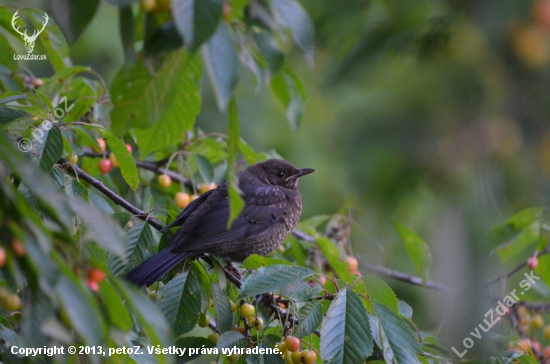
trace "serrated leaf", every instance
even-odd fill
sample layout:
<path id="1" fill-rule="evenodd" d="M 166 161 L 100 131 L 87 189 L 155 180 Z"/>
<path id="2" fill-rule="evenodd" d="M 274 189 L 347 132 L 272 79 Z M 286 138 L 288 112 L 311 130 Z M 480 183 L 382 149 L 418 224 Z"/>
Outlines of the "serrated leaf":
<path id="1" fill-rule="evenodd" d="M 183 121 L 189 124 L 190 114 L 197 113 L 196 109 L 201 105 L 196 104 L 198 94 L 193 87 L 192 91 L 189 86 L 200 81 L 200 64 L 195 60 L 191 60 L 185 51 L 179 49 L 168 53 L 163 60 L 162 66 L 152 75 L 145 64 L 140 58 L 128 72 L 123 68 L 118 72 L 113 81 L 110 91 L 114 106 L 110 113 L 113 134 L 118 135 L 124 134 L 130 127 L 141 128 L 148 128 L 154 125 L 168 114 L 171 124 L 183 109 L 186 116 Z M 162 128 L 154 129 L 155 133 L 165 138 L 171 137 L 181 139 L 180 126 L 176 131 L 172 131 L 164 124 Z M 151 149 L 158 146 L 152 146 L 150 140 L 139 147 Z M 185 104 L 188 99 L 192 101 L 186 108 Z M 175 133 L 171 136 L 163 133 Z M 188 65 L 193 68 L 185 70 Z"/>
<path id="2" fill-rule="evenodd" d="M 22 110 L 17 109 L 8 107 L 0 107 L 0 126 L 11 123 L 12 122 L 22 118 L 26 118 L 30 117 L 30 114 Z"/>
<path id="3" fill-rule="evenodd" d="M 231 31 L 225 22 L 221 22 L 213 36 L 210 39 L 202 48 L 202 56 L 215 93 L 218 106 L 221 111 L 224 111 L 232 97 L 233 91 L 237 83 L 239 66 L 237 50 L 232 36 Z"/>
<path id="4" fill-rule="evenodd" d="M 378 343 L 383 351 L 386 362 L 390 362 L 398 364 L 418 363 L 417 355 L 421 353 L 421 348 L 416 335 L 411 329 L 405 318 L 396 313 L 384 305 L 379 303 L 375 303 L 375 308 L 379 324 L 376 332 L 373 328 L 373 335 L 378 336 Z"/>
<path id="5" fill-rule="evenodd" d="M 248 344 L 248 340 L 240 333 L 236 331 L 227 331 L 220 336 L 217 343 L 217 349 L 230 348 L 236 347 L 239 348 L 244 347 Z"/>
<path id="6" fill-rule="evenodd" d="M 315 330 L 319 327 L 320 324 L 323 317 L 322 304 L 318 301 L 311 301 L 302 307 L 298 315 L 299 319 L 299 324 L 294 331 L 295 337 L 302 338 L 308 336 Z"/>
<path id="7" fill-rule="evenodd" d="M 325 363 L 346 363 L 344 364 L 364 363 L 367 357 L 372 353 L 373 347 L 372 338 L 366 311 L 359 297 L 352 291 L 346 289 L 339 292 L 331 304 L 323 321 L 323 325 L 321 331 L 321 356 Z"/>
<path id="8" fill-rule="evenodd" d="M 76 180 L 75 178 L 69 178 L 69 179 L 65 184 L 65 191 L 68 196 L 73 197 L 77 197 L 81 198 L 86 201 L 88 201 L 88 197 L 89 197 L 88 191 L 84 185 Z"/>
<path id="9" fill-rule="evenodd" d="M 199 314 L 201 310 L 201 302 L 200 285 L 195 276 L 186 272 L 174 278 L 163 287 L 159 291 L 156 301 L 160 310 L 166 318 L 166 320 L 173 329 L 176 335 L 180 335 L 190 331 L 194 328 Z"/>
<path id="10" fill-rule="evenodd" d="M 212 295 L 214 306 L 215 318 L 217 325 L 217 330 L 221 333 L 231 330 L 233 326 L 233 314 L 231 308 L 231 304 L 228 296 L 220 287 L 217 283 L 213 282 L 212 285 Z"/>
<path id="11" fill-rule="evenodd" d="M 135 191 L 139 184 L 138 174 L 135 160 L 123 141 L 116 137 L 106 129 L 100 129 L 101 133 L 110 149 L 114 154 L 118 162 L 121 173 L 127 184 Z"/>
<path id="12" fill-rule="evenodd" d="M 244 280 L 242 283 L 242 287 L 239 292 L 239 297 L 253 296 L 264 292 L 277 291 L 283 288 L 296 280 L 301 280 L 314 274 L 315 273 L 312 269 L 297 266 L 279 265 L 272 265 L 274 266 L 263 267 L 250 273 Z"/>
<path id="13" fill-rule="evenodd" d="M 432 263 L 432 256 L 429 247 L 417 233 L 400 222 L 394 220 L 392 223 L 398 232 L 408 254 L 414 265 L 416 270 L 421 276 L 424 281 L 427 279 Z"/>
<path id="14" fill-rule="evenodd" d="M 53 125 L 50 130 L 44 130 L 43 128 L 35 129 L 35 135 L 37 131 L 41 131 L 43 136 L 40 138 L 33 137 L 31 141 L 32 145 L 30 152 L 33 156 L 33 162 L 46 172 L 49 173 L 55 164 L 62 155 L 63 147 L 62 134 L 57 126 Z"/>
<path id="15" fill-rule="evenodd" d="M 222 15 L 223 1 L 219 0 L 173 0 L 171 5 L 172 15 L 176 26 L 184 41 L 185 46 L 191 50 L 195 50 L 213 34 L 217 27 Z"/>
<path id="16" fill-rule="evenodd" d="M 145 221 L 137 224 L 126 233 L 127 237 L 127 246 L 126 257 L 127 261 L 125 265 L 120 258 L 110 254 L 108 263 L 111 273 L 115 276 L 120 276 L 132 269 L 151 257 L 156 251 L 153 236 L 149 226 Z"/>
<path id="17" fill-rule="evenodd" d="M 378 278 L 370 275 L 366 275 L 362 278 L 368 288 L 369 297 L 371 301 L 376 302 L 383 304 L 388 307 L 392 310 L 397 313 L 398 311 L 398 299 L 393 291 L 385 282 Z"/>
<path id="18" fill-rule="evenodd" d="M 186 131 L 192 129 L 201 106 L 200 83 L 202 72 L 201 62 L 198 56 L 190 56 L 180 49 L 168 55 L 163 68 L 174 69 L 173 77 L 169 82 L 174 83 L 169 85 L 167 91 L 174 94 L 170 102 L 168 95 L 163 101 L 163 110 L 153 126 L 143 129 L 135 129 L 135 132 L 142 158 L 158 150 L 180 143 L 184 137 Z M 143 95 L 144 98 L 152 98 L 152 95 Z"/>
<path id="19" fill-rule="evenodd" d="M 295 265 L 287 260 L 278 259 L 262 256 L 256 254 L 252 254 L 242 263 L 242 267 L 248 269 L 256 269 L 267 266 L 276 265 Z"/>
<path id="20" fill-rule="evenodd" d="M 296 302 L 305 302 L 314 297 L 318 296 L 322 288 L 318 283 L 312 280 L 307 282 L 302 280 L 297 280 L 292 282 L 280 290 L 280 295 L 287 297 Z"/>

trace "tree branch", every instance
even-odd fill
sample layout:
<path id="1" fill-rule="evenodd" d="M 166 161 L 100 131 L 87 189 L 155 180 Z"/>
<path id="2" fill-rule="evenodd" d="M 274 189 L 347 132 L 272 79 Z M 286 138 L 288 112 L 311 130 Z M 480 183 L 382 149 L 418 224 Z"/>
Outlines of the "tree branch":
<path id="1" fill-rule="evenodd" d="M 66 158 L 61 158 L 58 162 L 62 167 L 66 168 L 67 172 L 76 176 L 80 179 L 87 182 L 101 192 L 115 203 L 142 220 L 145 221 L 154 228 L 160 231 L 163 227 L 158 221 L 152 218 L 145 212 L 137 208 L 125 200 L 110 189 L 101 182 L 85 172 L 77 166 L 71 163 Z"/>
<path id="2" fill-rule="evenodd" d="M 411 284 L 445 292 L 449 292 L 448 287 L 436 282 L 430 281 L 428 280 L 424 282 L 422 278 L 405 273 L 393 270 L 382 266 L 366 264 L 367 265 L 361 265 L 362 268 L 379 273 L 391 278 L 405 282 Z"/>

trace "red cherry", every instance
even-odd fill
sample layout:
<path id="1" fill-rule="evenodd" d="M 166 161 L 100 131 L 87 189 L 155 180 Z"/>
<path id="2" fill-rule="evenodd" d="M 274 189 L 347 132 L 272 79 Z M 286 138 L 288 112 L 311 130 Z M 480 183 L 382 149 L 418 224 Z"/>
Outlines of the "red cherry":
<path id="1" fill-rule="evenodd" d="M 527 266 L 532 270 L 536 269 L 539 263 L 538 259 L 535 255 L 534 257 L 529 258 L 527 262 Z"/>
<path id="2" fill-rule="evenodd" d="M 287 336 L 285 340 L 285 345 L 287 350 L 291 352 L 295 352 L 299 350 L 300 348 L 300 339 L 295 337 L 289 336 Z"/>
<path id="3" fill-rule="evenodd" d="M 88 284 L 91 290 L 97 293 L 99 291 L 99 287 L 98 283 L 94 281 L 88 280 Z"/>
<path id="4" fill-rule="evenodd" d="M 133 153 L 133 149 L 131 145 L 128 143 L 125 144 L 125 145 L 127 149 L 131 154 Z"/>
<path id="5" fill-rule="evenodd" d="M 95 268 L 91 269 L 90 269 L 87 274 L 88 278 L 89 281 L 93 281 L 94 282 L 99 283 L 104 280 L 105 276 L 105 274 L 102 270 Z"/>
<path id="6" fill-rule="evenodd" d="M 99 162 L 98 166 L 99 170 L 102 174 L 105 174 L 109 172 L 112 168 L 112 162 L 108 159 L 101 159 Z"/>

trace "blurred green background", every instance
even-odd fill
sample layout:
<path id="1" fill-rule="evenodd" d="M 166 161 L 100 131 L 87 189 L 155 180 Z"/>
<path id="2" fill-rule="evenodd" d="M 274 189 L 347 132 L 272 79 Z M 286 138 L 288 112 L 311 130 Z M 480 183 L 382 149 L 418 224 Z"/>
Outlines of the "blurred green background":
<path id="1" fill-rule="evenodd" d="M 414 319 L 423 330 L 439 330 L 444 341 L 459 342 L 481 321 L 487 309 L 494 306 L 487 298 L 482 285 L 488 278 L 506 271 L 532 254 L 533 249 L 502 267 L 487 240 L 487 233 L 494 226 L 520 210 L 532 206 L 546 206 L 550 197 L 550 131 L 548 125 L 550 111 L 550 1 L 487 0 L 483 1 L 404 0 L 326 1 L 304 0 L 303 4 L 316 26 L 316 51 L 313 65 L 308 65 L 297 49 L 289 61 L 306 86 L 307 98 L 303 122 L 295 133 L 287 123 L 283 110 L 268 89 L 257 90 L 252 76 L 242 68 L 237 100 L 240 109 L 242 137 L 257 150 L 274 150 L 297 166 L 315 168 L 317 172 L 301 182 L 305 218 L 337 211 L 351 194 L 355 200 L 353 235 L 354 253 L 362 264 L 379 264 L 408 273 L 414 270 L 390 221 L 395 218 L 416 230 L 430 245 L 434 258 L 430 279 L 446 284 L 452 293 L 444 294 L 386 279 L 399 296 L 414 307 Z M 73 63 L 92 66 L 109 82 L 123 62 L 116 7 L 102 3 L 92 23 L 75 45 L 72 54 Z M 227 116 L 219 113 L 210 87 L 206 87 L 198 126 L 206 131 L 227 131 Z M 43 8 L 55 17 L 56 1 L 10 1 L 12 5 Z M 52 70 L 35 68 L 39 62 L 26 64 L 38 76 L 49 76 Z M 495 284 L 494 293 L 501 294 L 501 285 Z"/>

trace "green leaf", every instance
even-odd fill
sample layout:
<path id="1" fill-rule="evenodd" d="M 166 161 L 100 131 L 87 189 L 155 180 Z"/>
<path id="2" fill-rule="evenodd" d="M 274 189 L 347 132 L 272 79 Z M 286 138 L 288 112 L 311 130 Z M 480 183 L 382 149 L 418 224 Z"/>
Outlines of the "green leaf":
<path id="1" fill-rule="evenodd" d="M 217 283 L 213 282 L 212 285 L 212 295 L 214 306 L 215 315 L 215 319 L 217 324 L 217 330 L 221 333 L 231 330 L 233 326 L 233 314 L 231 308 L 231 304 L 228 296 L 220 287 Z"/>
<path id="2" fill-rule="evenodd" d="M 413 312 L 412 307 L 405 302 L 406 301 L 399 300 L 398 303 L 398 312 L 405 317 L 411 320 Z"/>
<path id="3" fill-rule="evenodd" d="M 302 338 L 308 336 L 316 330 L 319 326 L 323 317 L 322 306 L 321 302 L 317 300 L 306 303 L 301 309 L 298 316 L 299 318 L 299 324 L 294 331 L 295 337 Z"/>
<path id="4" fill-rule="evenodd" d="M 229 167 L 228 170 L 228 176 L 230 208 L 230 216 L 227 223 L 228 230 L 230 228 L 234 220 L 237 218 L 244 207 L 244 202 L 241 196 L 241 190 L 239 189 L 238 180 L 236 169 L 236 162 L 240 138 L 239 121 L 237 107 L 235 100 L 232 99 L 229 106 L 229 136 L 228 147 L 229 151 L 228 162 Z"/>
<path id="5" fill-rule="evenodd" d="M 124 331 L 128 331 L 132 329 L 133 325 L 132 319 L 117 290 L 106 280 L 104 280 L 99 284 L 100 288 L 99 293 L 104 302 L 103 306 L 107 311 L 110 320 L 113 325 Z"/>
<path id="6" fill-rule="evenodd" d="M 156 250 L 152 233 L 149 226 L 145 221 L 137 224 L 127 232 L 127 247 L 126 256 L 127 262 L 126 266 L 118 256 L 109 255 L 109 260 L 108 264 L 111 272 L 114 276 L 120 276 L 132 269 L 151 257 Z"/>
<path id="7" fill-rule="evenodd" d="M 324 236 L 318 235 L 320 236 L 316 236 L 316 241 L 322 252 L 324 257 L 328 260 L 328 262 L 337 275 L 339 277 L 347 281 L 352 281 L 353 279 L 351 274 L 348 270 L 348 265 L 344 260 L 339 257 L 341 256 L 340 252 L 334 243 Z"/>
<path id="8" fill-rule="evenodd" d="M 118 12 L 119 18 L 119 29 L 122 42 L 123 49 L 124 55 L 124 63 L 125 67 L 130 67 L 135 61 L 137 55 L 134 47 L 135 37 L 136 39 L 135 31 L 136 33 L 135 27 L 134 16 L 131 7 L 127 6 L 128 7 L 120 7 Z"/>
<path id="9" fill-rule="evenodd" d="M 161 347 L 167 347 L 173 343 L 169 328 L 164 317 L 150 299 L 141 292 L 139 292 L 133 287 L 129 288 L 128 286 L 119 283 L 119 291 L 124 297 L 127 304 L 132 310 L 151 345 L 158 345 Z M 158 363 L 165 363 L 168 361 L 165 355 L 157 355 L 156 357 Z"/>
<path id="10" fill-rule="evenodd" d="M 72 130 L 75 132 L 79 139 L 80 143 L 84 146 L 95 147 L 99 150 L 99 144 L 98 144 L 96 139 L 92 138 L 87 132 L 75 126 Z"/>
<path id="11" fill-rule="evenodd" d="M 55 2 L 55 6 L 56 18 L 59 22 L 59 26 L 67 37 L 69 42 L 73 44 L 76 40 L 84 31 L 93 18 L 99 5 L 99 0 L 69 0 L 67 1 L 59 1 Z"/>
<path id="12" fill-rule="evenodd" d="M 373 333 L 379 340 L 384 354 L 384 361 L 399 364 L 419 363 L 417 355 L 421 353 L 421 348 L 416 335 L 411 329 L 405 318 L 384 305 L 379 303 L 375 303 L 375 309 L 378 316 L 378 323 L 377 327 L 372 327 Z"/>
<path id="13" fill-rule="evenodd" d="M 314 42 L 314 26 L 306 11 L 303 8 L 297 0 L 277 0 L 271 2 L 277 21 L 291 30 L 296 43 L 304 52 L 306 59 L 311 63 L 313 62 Z"/>
<path id="14" fill-rule="evenodd" d="M 500 225 L 491 230 L 488 237 L 490 244 L 495 245 L 500 244 L 496 249 L 501 262 L 505 262 L 518 254 L 534 243 L 538 241 L 540 237 L 540 232 L 542 224 L 542 214 L 544 209 L 540 207 L 532 207 L 524 210 L 513 216 Z"/>
<path id="15" fill-rule="evenodd" d="M 4 35 L 0 33 L 0 63 L 6 67 L 13 72 L 17 71 L 17 62 L 14 58 L 14 50 Z"/>
<path id="16" fill-rule="evenodd" d="M 216 347 L 216 344 L 210 340 L 204 337 L 195 337 L 190 336 L 186 337 L 181 337 L 176 340 L 176 344 L 179 348 L 186 349 L 185 356 L 178 358 L 177 362 L 178 364 L 185 363 L 189 362 L 201 356 L 200 352 L 195 354 L 189 355 L 189 348 L 203 348 L 208 349 Z"/>
<path id="17" fill-rule="evenodd" d="M 163 287 L 160 290 L 156 301 L 160 310 L 166 318 L 167 322 L 173 329 L 176 336 L 188 332 L 194 328 L 199 314 L 201 310 L 201 301 L 200 286 L 195 276 L 186 272 L 174 278 Z"/>
<path id="18" fill-rule="evenodd" d="M 108 3 L 119 7 L 125 7 L 130 5 L 136 2 L 138 2 L 138 0 L 106 0 L 104 1 Z"/>
<path id="19" fill-rule="evenodd" d="M 306 302 L 313 297 L 318 296 L 322 288 L 318 283 L 312 280 L 307 282 L 302 280 L 299 280 L 292 282 L 280 290 L 280 295 L 287 297 L 296 302 Z"/>
<path id="20" fill-rule="evenodd" d="M 203 156 L 199 154 L 196 154 L 197 164 L 198 162 L 199 171 L 204 182 L 207 183 L 212 182 L 214 177 L 214 171 L 212 165 L 208 159 Z"/>
<path id="21" fill-rule="evenodd" d="M 84 201 L 88 201 L 89 197 L 89 195 L 88 191 L 84 185 L 76 180 L 75 178 L 69 178 L 69 179 L 65 184 L 65 191 L 68 196 L 73 197 L 78 197 L 84 200 Z"/>
<path id="22" fill-rule="evenodd" d="M 239 65 L 237 52 L 230 29 L 225 22 L 221 22 L 213 36 L 210 39 L 202 48 L 202 54 L 204 62 L 216 96 L 218 106 L 221 111 L 224 111 L 232 97 L 233 91 L 237 83 Z"/>
<path id="23" fill-rule="evenodd" d="M 100 195 L 92 190 L 88 191 L 89 197 L 90 202 L 95 206 L 101 211 L 107 214 L 112 215 L 114 214 L 114 211 L 107 201 Z"/>
<path id="24" fill-rule="evenodd" d="M 301 121 L 303 113 L 303 103 L 305 100 L 305 94 L 302 83 L 295 75 L 288 65 L 285 64 L 283 68 L 271 79 L 271 88 L 277 98 L 285 109 L 288 122 L 293 130 L 297 130 Z"/>
<path id="25" fill-rule="evenodd" d="M 280 69 L 284 62 L 284 54 L 278 45 L 277 40 L 274 34 L 270 32 L 266 31 L 258 31 L 253 34 L 255 40 L 258 46 L 260 53 L 263 58 L 267 63 L 268 69 L 271 76 L 275 75 Z"/>
<path id="26" fill-rule="evenodd" d="M 363 279 L 366 284 L 368 291 L 369 297 L 372 301 L 380 303 L 384 305 L 392 310 L 397 313 L 398 311 L 398 301 L 396 295 L 386 283 L 380 279 L 374 276 L 368 275 L 364 275 Z"/>
<path id="27" fill-rule="evenodd" d="M 236 331 L 227 331 L 222 334 L 219 338 L 217 344 L 217 349 L 230 348 L 236 347 L 239 348 L 246 347 L 249 341 L 240 333 Z"/>
<path id="28" fill-rule="evenodd" d="M 102 344 L 106 329 L 102 326 L 103 322 L 98 320 L 100 314 L 96 306 L 92 305 L 88 295 L 83 292 L 81 288 L 77 286 L 66 277 L 61 277 L 58 282 L 56 288 L 57 295 L 63 306 L 68 316 L 71 321 L 76 332 L 85 339 L 88 345 L 97 345 Z"/>
<path id="29" fill-rule="evenodd" d="M 89 72 L 91 69 L 85 66 L 72 66 L 70 67 L 65 67 L 57 71 L 53 76 L 49 78 L 44 80 L 44 84 L 40 88 L 41 92 L 50 99 L 54 99 L 55 97 L 59 95 L 65 85 L 75 76 L 80 73 Z M 67 105 L 63 104 L 61 107 L 66 114 L 71 107 Z"/>
<path id="30" fill-rule="evenodd" d="M 47 130 L 42 127 L 37 128 L 33 133 L 31 153 L 33 154 L 33 162 L 38 165 L 43 170 L 48 173 L 50 172 L 54 165 L 62 155 L 63 145 L 62 135 L 58 127 L 50 123 L 51 129 Z"/>
<path id="31" fill-rule="evenodd" d="M 427 279 L 432 263 L 432 256 L 428 246 L 420 236 L 416 232 L 399 222 L 394 220 L 392 223 L 398 232 L 404 245 L 406 250 L 414 265 L 416 270 L 421 276 L 424 281 Z"/>
<path id="32" fill-rule="evenodd" d="M 276 265 L 295 265 L 287 260 L 278 259 L 262 256 L 256 254 L 252 254 L 243 262 L 242 267 L 248 269 L 256 269 L 267 266 Z"/>
<path id="33" fill-rule="evenodd" d="M 17 109 L 8 107 L 0 107 L 0 126 L 7 124 L 8 124 L 19 119 L 26 118 L 32 116 L 28 113 L 22 110 Z"/>
<path id="34" fill-rule="evenodd" d="M 321 356 L 326 363 L 346 363 L 344 364 L 364 363 L 366 359 L 373 351 L 373 339 L 371 335 L 369 321 L 364 307 L 359 297 L 352 291 L 346 289 L 339 292 L 331 304 L 323 321 L 323 325 L 321 331 Z"/>
<path id="35" fill-rule="evenodd" d="M 130 127 L 138 128 L 136 134 L 143 158 L 152 152 L 177 143 L 181 141 L 185 131 L 192 128 L 196 116 L 200 109 L 200 80 L 202 71 L 199 57 L 191 57 L 184 51 L 180 49 L 168 53 L 164 58 L 162 65 L 156 72 L 153 77 L 142 60 L 138 60 L 128 72 L 123 68 L 117 73 L 111 87 L 111 93 L 114 107 L 111 111 L 112 132 L 116 135 L 124 134 Z"/>
<path id="36" fill-rule="evenodd" d="M 315 273 L 312 269 L 297 266 L 279 265 L 272 265 L 274 266 L 263 267 L 250 273 L 244 280 L 242 283 L 242 287 L 239 292 L 239 297 L 253 296 L 264 292 L 277 291 L 283 288 L 296 280 L 301 280 L 314 274 Z"/>
<path id="37" fill-rule="evenodd" d="M 137 190 L 139 183 L 138 173 L 134 158 L 122 140 L 116 137 L 106 129 L 100 129 L 101 132 L 107 144 L 117 159 L 121 173 L 124 179 L 133 190 Z"/>
<path id="38" fill-rule="evenodd" d="M 213 34 L 216 29 L 221 18 L 223 6 L 223 1 L 219 0 L 173 0 L 171 5 L 172 15 L 176 26 L 184 41 L 185 46 L 191 50 L 195 50 Z"/>

